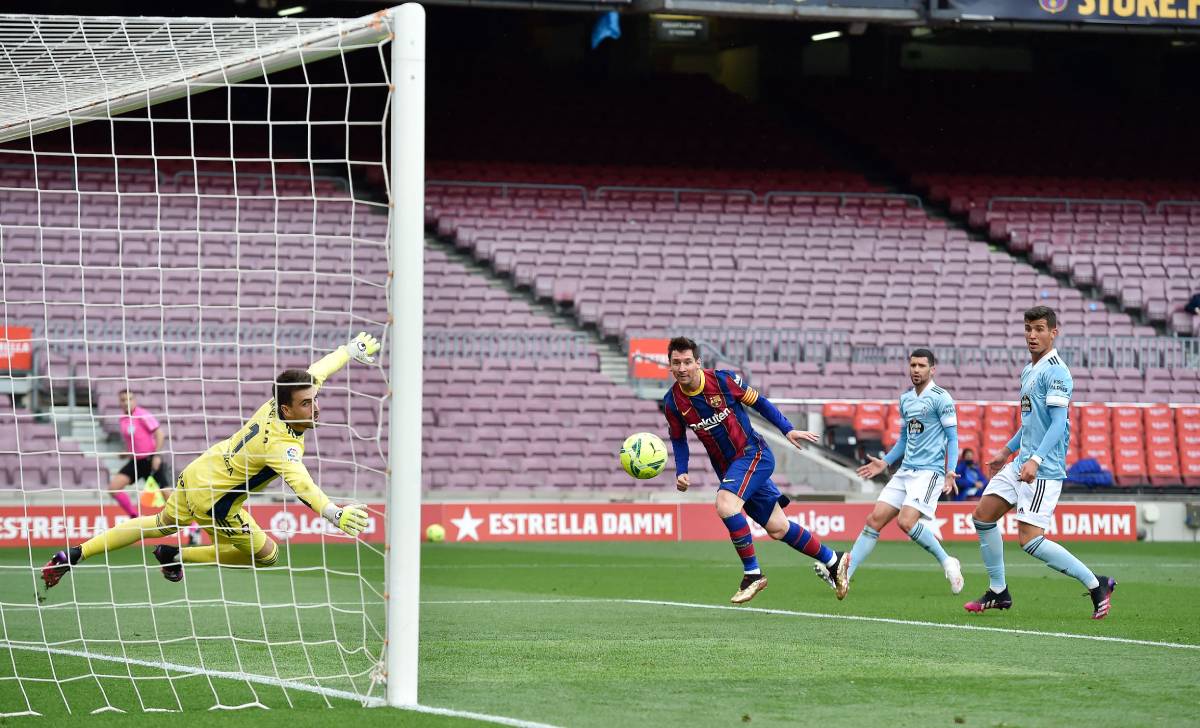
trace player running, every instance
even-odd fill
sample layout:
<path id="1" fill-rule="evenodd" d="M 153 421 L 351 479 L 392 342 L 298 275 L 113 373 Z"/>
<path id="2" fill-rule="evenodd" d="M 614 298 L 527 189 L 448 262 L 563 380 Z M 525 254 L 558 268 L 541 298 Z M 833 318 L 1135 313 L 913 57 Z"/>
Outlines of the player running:
<path id="1" fill-rule="evenodd" d="M 1058 333 L 1055 311 L 1040 305 L 1024 312 L 1025 338 L 1032 360 L 1021 373 L 1021 426 L 1004 449 L 997 451 L 987 466 L 991 478 L 973 515 L 983 560 L 989 576 L 990 586 L 979 599 L 964 604 L 969 612 L 1010 608 L 1014 602 L 1006 586 L 1002 536 L 996 522 L 1016 504 L 1019 541 L 1025 551 L 1055 570 L 1078 579 L 1089 591 L 1093 604 L 1092 619 L 1102 619 L 1108 614 L 1116 580 L 1106 576 L 1097 576 L 1065 548 L 1045 537 L 1045 529 L 1051 524 L 1065 474 L 1065 462 L 1070 434 L 1068 407 L 1073 389 L 1073 380 L 1066 365 L 1052 346 Z M 1005 462 L 1012 453 L 1019 451 L 1019 456 L 1006 467 Z"/>
<path id="2" fill-rule="evenodd" d="M 959 559 L 948 556 L 932 530 L 924 524 L 933 519 L 939 496 L 957 492 L 955 470 L 958 458 L 957 419 L 953 400 L 948 392 L 933 382 L 937 359 L 929 349 L 915 349 L 909 357 L 909 370 L 913 388 L 901 394 L 899 403 L 902 420 L 898 441 L 882 459 L 868 455 L 870 462 L 857 470 L 858 476 L 873 479 L 902 458 L 904 463 L 882 491 L 851 551 L 850 577 L 862 565 L 877 543 L 881 530 L 894 519 L 905 533 L 939 562 L 954 594 L 961 592 L 964 584 Z M 814 564 L 814 572 L 833 587 L 834 581 L 822 564 Z"/>
<path id="3" fill-rule="evenodd" d="M 235 435 L 211 447 L 183 470 L 169 499 L 159 514 L 131 519 L 81 544 L 55 553 L 41 571 L 46 588 L 54 587 L 72 566 L 87 558 L 131 545 L 143 539 L 169 536 L 194 521 L 209 533 L 213 545 L 201 547 L 156 546 L 154 552 L 165 578 L 176 583 L 182 579 L 184 562 L 267 567 L 277 563 L 278 547 L 241 506 L 251 492 L 258 492 L 279 475 L 303 503 L 350 536 L 356 536 L 367 526 L 367 514 L 361 505 L 336 506 L 313 481 L 302 461 L 305 432 L 315 427 L 320 413 L 316 393 L 325 380 L 353 358 L 363 363 L 372 363 L 380 343 L 366 333 L 362 333 L 313 364 L 307 371 L 285 370 L 275 381 L 275 397 L 262 405 Z"/>
<path id="4" fill-rule="evenodd" d="M 720 482 L 715 504 L 744 567 L 743 579 L 730 601 L 736 604 L 746 603 L 767 586 L 767 579 L 757 561 L 747 515 L 764 528 L 770 536 L 823 563 L 832 575 L 838 600 L 844 598 L 849 587 L 848 570 L 851 560 L 848 554 L 834 552 L 804 528 L 788 520 L 782 509 L 788 502 L 771 480 L 775 460 L 765 440 L 752 428 L 745 406 L 752 407 L 780 430 L 797 449 L 803 441 L 816 442 L 818 437 L 810 432 L 796 430 L 775 406 L 751 387 L 743 385 L 741 377 L 731 371 L 703 369 L 694 340 L 678 336 L 669 342 L 668 353 L 671 371 L 676 380 L 664 397 L 664 410 L 675 457 L 678 491 L 689 489 L 689 448 L 685 432 L 690 428 L 705 447 Z"/>

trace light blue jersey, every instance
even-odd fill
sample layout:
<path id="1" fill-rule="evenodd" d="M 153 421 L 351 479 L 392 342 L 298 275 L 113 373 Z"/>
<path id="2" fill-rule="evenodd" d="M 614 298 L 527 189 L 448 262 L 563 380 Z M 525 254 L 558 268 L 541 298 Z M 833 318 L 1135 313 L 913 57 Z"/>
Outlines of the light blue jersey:
<path id="1" fill-rule="evenodd" d="M 1051 423 L 1051 407 L 1068 407 L 1073 390 L 1073 381 L 1069 370 L 1056 350 L 1051 350 L 1036 363 L 1027 365 L 1021 373 L 1021 435 L 1016 465 L 1018 469 L 1037 451 Z M 1064 480 L 1066 475 L 1066 459 L 1070 435 L 1070 423 L 1068 418 L 1066 429 L 1059 443 L 1050 449 L 1040 465 L 1036 477 L 1048 480 Z"/>
<path id="2" fill-rule="evenodd" d="M 948 392 L 938 386 L 931 380 L 919 396 L 914 388 L 903 393 L 900 398 L 900 412 L 903 419 L 902 426 L 906 428 L 906 443 L 902 466 L 910 469 L 933 471 L 940 475 L 945 475 L 948 439 L 946 429 L 957 426 L 955 406 L 952 398 Z"/>

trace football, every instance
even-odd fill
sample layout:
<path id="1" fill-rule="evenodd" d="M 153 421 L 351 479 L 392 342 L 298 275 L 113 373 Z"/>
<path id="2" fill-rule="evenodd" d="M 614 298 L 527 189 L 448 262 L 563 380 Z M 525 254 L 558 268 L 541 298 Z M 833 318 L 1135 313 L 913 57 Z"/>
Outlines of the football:
<path id="1" fill-rule="evenodd" d="M 445 537 L 445 528 L 439 524 L 430 524 L 426 530 L 426 539 L 430 542 L 442 542 Z"/>
<path id="2" fill-rule="evenodd" d="M 621 465 L 628 474 L 638 479 L 648 479 L 657 476 L 665 466 L 667 459 L 667 450 L 661 438 L 654 434 L 646 432 L 642 432 L 631 435 L 624 441 L 620 453 Z"/>

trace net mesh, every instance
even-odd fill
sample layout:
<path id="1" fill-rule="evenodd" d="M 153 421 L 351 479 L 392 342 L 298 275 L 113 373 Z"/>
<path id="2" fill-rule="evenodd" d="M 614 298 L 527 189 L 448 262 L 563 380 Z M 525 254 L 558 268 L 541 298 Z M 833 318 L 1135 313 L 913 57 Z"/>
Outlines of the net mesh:
<path id="1" fill-rule="evenodd" d="M 304 367 L 363 329 L 380 336 L 388 322 L 388 203 L 383 155 L 389 100 L 386 16 L 350 21 L 0 17 L 0 319 L 0 430 L 0 692 L 0 715 L 164 710 L 374 702 L 382 695 L 378 665 L 384 641 L 383 503 L 388 385 L 383 368 L 352 363 L 330 378 L 320 395 L 320 427 L 306 435 L 305 463 L 318 484 L 338 503 L 370 503 L 373 525 L 359 541 L 335 532 L 276 479 L 247 501 L 248 510 L 281 548 L 278 565 L 264 568 L 189 565 L 180 584 L 163 580 L 149 541 L 87 560 L 52 590 L 40 590 L 40 568 L 52 554 L 128 517 L 115 493 L 124 492 L 141 513 L 154 513 L 162 502 L 141 480 L 118 492 L 109 488 L 126 462 L 119 393 L 127 389 L 161 426 L 165 483 L 214 442 L 231 436 L 271 394 L 277 371 Z M 160 542 L 186 545 L 187 530 Z"/>

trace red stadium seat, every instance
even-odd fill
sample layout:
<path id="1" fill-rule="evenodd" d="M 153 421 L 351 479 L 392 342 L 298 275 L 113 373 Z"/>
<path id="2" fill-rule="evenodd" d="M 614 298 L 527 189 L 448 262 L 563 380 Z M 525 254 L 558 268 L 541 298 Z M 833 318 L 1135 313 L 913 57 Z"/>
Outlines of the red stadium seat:
<path id="1" fill-rule="evenodd" d="M 1144 446 L 1146 441 L 1141 431 L 1122 431 L 1115 434 L 1109 438 L 1116 449 L 1122 448 L 1139 447 Z"/>
<path id="2" fill-rule="evenodd" d="M 1174 445 L 1162 447 L 1150 447 L 1147 452 L 1147 465 L 1150 483 L 1156 486 L 1179 485 L 1182 481 L 1178 452 Z"/>
<path id="3" fill-rule="evenodd" d="M 1194 446 L 1181 446 L 1179 450 L 1181 470 L 1182 477 L 1184 484 L 1193 487 L 1200 486 L 1200 445 Z"/>
<path id="4" fill-rule="evenodd" d="M 1111 465 L 1113 458 L 1113 448 L 1111 439 L 1107 434 L 1090 432 L 1078 437 L 1080 457 L 1095 459 L 1103 464 Z"/>
<path id="5" fill-rule="evenodd" d="M 1200 407 L 1191 406 L 1177 408 L 1175 413 L 1176 429 L 1176 435 L 1181 454 L 1185 447 L 1200 447 Z"/>
<path id="6" fill-rule="evenodd" d="M 978 459 L 981 455 L 980 451 L 981 439 L 977 431 L 958 432 L 958 440 L 960 453 L 968 448 L 974 450 Z"/>
<path id="7" fill-rule="evenodd" d="M 960 422 L 960 426 L 964 418 L 973 418 L 981 422 L 985 408 L 981 405 L 976 403 L 970 403 L 960 402 L 955 405 L 957 418 Z"/>
<path id="8" fill-rule="evenodd" d="M 1148 474 L 1142 448 L 1120 448 L 1115 452 L 1114 475 L 1118 486 L 1133 486 L 1145 484 L 1148 480 Z"/>
<path id="9" fill-rule="evenodd" d="M 1109 432 L 1111 430 L 1109 408 L 1104 405 L 1089 404 L 1078 407 L 1076 416 L 1080 432 L 1089 431 Z"/>
<path id="10" fill-rule="evenodd" d="M 1175 430 L 1174 416 L 1169 405 L 1154 405 L 1144 409 L 1143 413 L 1144 419 L 1145 431 L 1147 438 L 1154 433 L 1167 434 L 1173 435 Z"/>
<path id="11" fill-rule="evenodd" d="M 1139 408 L 1127 406 L 1116 406 L 1111 409 L 1112 431 L 1114 435 L 1118 435 L 1124 432 L 1134 432 L 1141 433 L 1143 429 L 1143 420 L 1141 412 Z"/>
<path id="12" fill-rule="evenodd" d="M 1010 437 L 1015 430 L 1017 408 L 1013 405 L 1003 404 L 989 404 L 985 406 L 983 430 L 996 430 L 1007 431 Z"/>
<path id="13" fill-rule="evenodd" d="M 985 460 L 990 459 L 991 455 L 997 450 L 1005 446 L 1014 433 L 1009 430 L 1003 430 L 985 429 L 981 438 L 981 447 L 985 450 L 980 455 L 981 460 Z"/>
<path id="14" fill-rule="evenodd" d="M 856 407 L 854 404 L 842 402 L 828 402 L 823 407 L 823 415 L 826 426 L 837 426 L 850 425 L 853 423 Z"/>
<path id="15" fill-rule="evenodd" d="M 862 403 L 857 406 L 853 421 L 853 428 L 860 439 L 882 440 L 885 427 L 885 406 L 880 403 Z"/>

